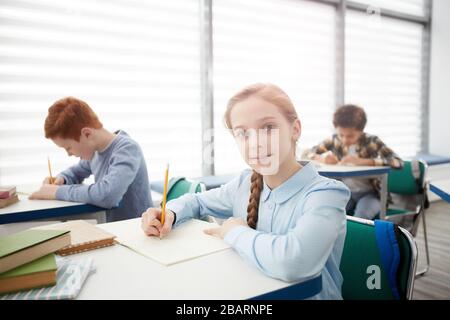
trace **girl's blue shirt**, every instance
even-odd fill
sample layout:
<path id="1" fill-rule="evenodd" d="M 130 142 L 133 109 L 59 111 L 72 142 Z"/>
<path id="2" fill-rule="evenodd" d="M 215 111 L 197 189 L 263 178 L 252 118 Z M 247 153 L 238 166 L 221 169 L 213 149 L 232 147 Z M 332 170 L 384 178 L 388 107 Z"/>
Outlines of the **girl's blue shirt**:
<path id="1" fill-rule="evenodd" d="M 343 280 L 339 267 L 346 234 L 346 215 L 345 208 L 350 196 L 350 190 L 341 182 L 320 176 L 313 163 L 309 162 L 281 185 L 272 190 L 265 184 L 261 192 L 258 219 L 256 230 L 243 226 L 238 226 L 230 230 L 224 238 L 244 259 L 268 276 L 289 282 L 303 281 L 322 273 L 323 289 L 314 299 L 342 299 L 341 290 Z M 208 215 L 224 219 L 231 217 L 240 217 L 246 220 L 250 191 L 251 170 L 245 170 L 236 178 L 219 188 L 210 190 L 203 193 L 188 194 L 167 203 L 167 208 L 177 214 L 175 227 L 191 218 L 202 218 Z"/>

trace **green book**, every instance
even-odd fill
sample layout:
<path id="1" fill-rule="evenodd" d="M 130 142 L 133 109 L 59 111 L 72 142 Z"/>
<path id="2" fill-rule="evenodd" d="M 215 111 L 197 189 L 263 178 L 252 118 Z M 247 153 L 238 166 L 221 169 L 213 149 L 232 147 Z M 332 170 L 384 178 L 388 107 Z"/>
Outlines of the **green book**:
<path id="1" fill-rule="evenodd" d="M 54 285 L 56 282 L 56 274 L 57 266 L 55 256 L 54 254 L 50 254 L 6 272 L 0 274 L 0 294 L 10 292 L 14 292 L 22 290 L 26 290 L 39 287 Z"/>
<path id="2" fill-rule="evenodd" d="M 43 257 L 18 267 L 6 272 L 0 274 L 0 279 L 3 279 L 13 277 L 21 276 L 33 273 L 48 271 L 56 271 L 57 268 L 55 256 L 54 254 L 50 254 Z"/>
<path id="3" fill-rule="evenodd" d="M 57 251 L 66 246 L 70 245 L 70 231 L 64 230 L 27 230 L 14 234 L 0 237 L 0 274 L 37 259 Z"/>

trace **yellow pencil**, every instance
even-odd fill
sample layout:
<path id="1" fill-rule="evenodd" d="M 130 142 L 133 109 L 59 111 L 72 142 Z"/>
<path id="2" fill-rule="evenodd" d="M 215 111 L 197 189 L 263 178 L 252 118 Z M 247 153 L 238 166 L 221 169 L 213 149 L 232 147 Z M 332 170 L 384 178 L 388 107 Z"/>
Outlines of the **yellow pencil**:
<path id="1" fill-rule="evenodd" d="M 165 179 L 164 183 L 163 198 L 162 206 L 161 219 L 161 224 L 164 225 L 165 217 L 165 210 L 167 197 L 168 179 L 169 165 L 168 163 L 166 168 L 165 175 Z"/>
<path id="2" fill-rule="evenodd" d="M 52 174 L 50 160 L 48 156 L 48 165 L 49 175 L 50 179 L 49 180 L 50 184 L 53 184 L 53 179 Z"/>

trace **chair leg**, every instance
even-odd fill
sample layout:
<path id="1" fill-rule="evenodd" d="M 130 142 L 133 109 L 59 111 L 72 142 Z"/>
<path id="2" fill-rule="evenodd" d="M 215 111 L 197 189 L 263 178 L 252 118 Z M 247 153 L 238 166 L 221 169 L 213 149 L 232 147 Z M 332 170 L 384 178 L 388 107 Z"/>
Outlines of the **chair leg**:
<path id="1" fill-rule="evenodd" d="M 418 277 L 422 276 L 429 270 L 430 266 L 429 248 L 428 243 L 427 236 L 426 225 L 425 212 L 422 212 L 423 227 L 424 233 L 424 237 L 425 247 L 426 257 L 427 263 L 425 268 L 417 272 L 416 273 L 416 277 Z"/>
<path id="2" fill-rule="evenodd" d="M 414 238 L 416 237 L 419 224 L 420 224 L 420 218 L 418 215 L 414 217 L 413 223 L 411 229 L 411 231 L 410 231 Z"/>

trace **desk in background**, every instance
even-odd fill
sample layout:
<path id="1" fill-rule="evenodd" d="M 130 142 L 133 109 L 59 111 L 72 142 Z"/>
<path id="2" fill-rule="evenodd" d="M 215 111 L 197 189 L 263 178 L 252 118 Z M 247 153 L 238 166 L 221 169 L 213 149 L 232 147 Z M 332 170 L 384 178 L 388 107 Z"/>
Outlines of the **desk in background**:
<path id="1" fill-rule="evenodd" d="M 68 216 L 86 214 L 91 214 L 93 219 L 100 220 L 100 222 L 105 222 L 105 209 L 93 205 L 74 202 L 70 202 L 55 200 L 31 200 L 27 198 L 34 190 L 38 190 L 39 186 L 33 187 L 18 186 L 17 191 L 20 201 L 4 208 L 0 208 L 0 224 L 6 224 L 36 220 L 48 219 L 50 220 L 67 219 Z"/>
<path id="2" fill-rule="evenodd" d="M 427 163 L 428 167 L 427 169 L 426 180 L 431 184 L 450 183 L 450 157 L 446 156 L 431 154 L 426 154 L 422 153 L 415 156 L 414 159 L 419 159 Z M 433 201 L 441 199 L 435 192 L 428 192 L 428 197 L 430 201 Z M 427 191 L 432 191 L 431 189 Z"/>
<path id="3" fill-rule="evenodd" d="M 390 171 L 390 167 L 384 166 L 352 166 L 330 165 L 324 165 L 320 164 L 317 167 L 319 174 L 326 177 L 338 179 L 354 177 L 379 178 L 381 182 L 380 200 L 381 204 L 380 213 L 380 219 L 385 219 L 386 214 L 388 187 L 388 174 Z M 219 187 L 228 182 L 239 174 L 228 174 L 226 175 L 206 176 L 192 179 L 201 182 L 205 184 L 207 190 Z M 156 181 L 151 183 L 151 189 L 162 194 L 163 190 L 163 181 Z"/>
<path id="4" fill-rule="evenodd" d="M 436 181 L 430 184 L 430 190 L 437 195 L 442 199 L 450 203 L 450 182 L 449 180 L 445 180 L 443 181 Z"/>
<path id="5" fill-rule="evenodd" d="M 330 165 L 320 165 L 317 170 L 321 175 L 326 177 L 338 179 L 355 177 L 374 178 L 379 178 L 381 182 L 380 199 L 380 219 L 385 221 L 386 217 L 387 200 L 388 190 L 388 175 L 390 171 L 390 167 L 386 166 L 352 166 Z"/>
<path id="6" fill-rule="evenodd" d="M 420 153 L 413 157 L 413 159 L 418 159 L 422 160 L 427 163 L 428 166 L 434 166 L 446 164 L 450 164 L 450 157 L 432 154 Z"/>
<path id="7" fill-rule="evenodd" d="M 206 190 L 208 190 L 220 187 L 221 185 L 225 184 L 230 181 L 239 174 L 237 172 L 237 174 L 215 175 L 205 176 L 194 178 L 192 178 L 192 180 L 200 182 L 204 184 L 206 188 Z M 151 182 L 151 190 L 156 193 L 161 194 L 163 193 L 164 183 L 163 181 L 155 181 Z"/>

